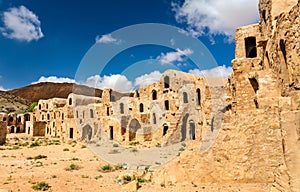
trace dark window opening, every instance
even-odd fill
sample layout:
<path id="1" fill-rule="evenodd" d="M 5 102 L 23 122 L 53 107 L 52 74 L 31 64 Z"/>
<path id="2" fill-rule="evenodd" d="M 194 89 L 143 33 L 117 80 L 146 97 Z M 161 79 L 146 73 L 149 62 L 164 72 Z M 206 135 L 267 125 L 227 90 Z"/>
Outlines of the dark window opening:
<path id="1" fill-rule="evenodd" d="M 106 109 L 107 116 L 111 115 L 110 114 L 110 108 L 108 106 Z"/>
<path id="2" fill-rule="evenodd" d="M 69 98 L 69 105 L 72 105 L 72 98 Z"/>
<path id="3" fill-rule="evenodd" d="M 226 105 L 226 111 L 228 111 L 232 110 L 232 105 L 230 103 L 227 107 Z"/>
<path id="4" fill-rule="evenodd" d="M 9 122 L 13 122 L 13 117 L 9 117 Z"/>
<path id="5" fill-rule="evenodd" d="M 30 116 L 31 115 L 27 114 L 24 116 L 25 120 L 26 121 L 30 121 Z"/>
<path id="6" fill-rule="evenodd" d="M 124 114 L 124 104 L 122 103 L 120 103 L 120 113 L 123 114 Z"/>
<path id="7" fill-rule="evenodd" d="M 76 113 L 76 118 L 79 118 L 79 115 L 77 110 Z"/>
<path id="8" fill-rule="evenodd" d="M 82 116 L 83 114 L 83 118 L 85 118 L 85 113 L 84 110 Z"/>
<path id="9" fill-rule="evenodd" d="M 3 121 L 6 121 L 6 117 L 5 118 L 4 116 Z"/>
<path id="10" fill-rule="evenodd" d="M 153 124 L 156 124 L 156 115 L 157 114 L 153 113 Z"/>
<path id="11" fill-rule="evenodd" d="M 48 104 L 46 104 L 46 109 L 48 109 Z"/>
<path id="12" fill-rule="evenodd" d="M 157 92 L 158 91 L 154 90 L 152 92 L 152 100 L 157 100 Z"/>
<path id="13" fill-rule="evenodd" d="M 21 117 L 18 117 L 18 121 L 20 124 L 21 120 Z"/>
<path id="14" fill-rule="evenodd" d="M 53 122 L 53 127 L 55 127 L 55 122 Z"/>
<path id="15" fill-rule="evenodd" d="M 170 81 L 169 76 L 165 76 L 167 77 L 164 77 L 164 88 L 169 88 L 170 86 Z"/>
<path id="16" fill-rule="evenodd" d="M 245 38 L 245 43 L 246 53 L 246 57 L 249 58 L 253 58 L 257 57 L 256 39 L 255 37 L 249 37 Z"/>
<path id="17" fill-rule="evenodd" d="M 199 87 L 197 90 L 197 104 L 200 105 L 201 101 L 201 93 Z"/>
<path id="18" fill-rule="evenodd" d="M 30 134 L 30 127 L 28 127 L 28 134 Z"/>
<path id="19" fill-rule="evenodd" d="M 184 103 L 188 103 L 188 95 L 185 91 L 183 94 L 183 101 Z"/>
<path id="20" fill-rule="evenodd" d="M 69 138 L 72 139 L 73 139 L 73 130 L 74 132 L 73 128 L 70 128 L 70 132 L 69 130 L 70 134 L 69 132 Z"/>
<path id="21" fill-rule="evenodd" d="M 56 113 L 54 111 L 54 119 L 56 119 Z"/>
<path id="22" fill-rule="evenodd" d="M 259 89 L 259 85 L 256 79 L 254 78 L 249 78 L 249 80 L 256 95 L 257 93 L 257 92 Z"/>
<path id="23" fill-rule="evenodd" d="M 20 133 L 21 132 L 20 127 L 17 127 L 16 129 L 16 133 Z"/>
<path id="24" fill-rule="evenodd" d="M 262 18 L 265 24 L 266 22 L 266 10 L 263 10 L 262 13 Z"/>
<path id="25" fill-rule="evenodd" d="M 64 113 L 62 113 L 62 120 L 64 120 Z"/>
<path id="26" fill-rule="evenodd" d="M 50 114 L 47 114 L 47 120 L 50 120 Z"/>
<path id="27" fill-rule="evenodd" d="M 10 130 L 10 133 L 14 133 L 15 131 L 14 132 L 15 127 L 13 125 Z"/>
<path id="28" fill-rule="evenodd" d="M 256 107 L 257 110 L 259 107 L 258 102 L 255 98 L 254 100 L 254 103 Z"/>
<path id="29" fill-rule="evenodd" d="M 39 110 L 41 110 L 41 104 L 39 104 Z"/>
<path id="30" fill-rule="evenodd" d="M 94 112 L 91 108 L 90 111 L 90 118 L 94 118 Z"/>
<path id="31" fill-rule="evenodd" d="M 167 99 L 165 102 L 165 110 L 169 110 L 169 101 Z"/>
<path id="32" fill-rule="evenodd" d="M 139 107 L 140 107 L 140 112 L 144 112 L 144 105 L 141 103 Z"/>
<path id="33" fill-rule="evenodd" d="M 110 134 L 110 140 L 113 140 L 114 136 L 113 135 L 114 131 L 113 130 L 113 126 L 109 126 Z"/>
<path id="34" fill-rule="evenodd" d="M 190 127 L 190 138 L 191 140 L 195 140 L 196 136 L 195 138 L 195 123 L 193 122 L 191 122 L 189 123 Z"/>
<path id="35" fill-rule="evenodd" d="M 163 135 L 164 137 L 167 133 L 168 129 L 168 125 L 164 125 L 163 130 Z"/>
<path id="36" fill-rule="evenodd" d="M 44 120 L 44 115 L 42 115 L 42 120 Z"/>
<path id="37" fill-rule="evenodd" d="M 285 63 L 287 62 L 286 49 L 284 40 L 281 39 L 280 42 L 280 49 L 283 55 Z"/>

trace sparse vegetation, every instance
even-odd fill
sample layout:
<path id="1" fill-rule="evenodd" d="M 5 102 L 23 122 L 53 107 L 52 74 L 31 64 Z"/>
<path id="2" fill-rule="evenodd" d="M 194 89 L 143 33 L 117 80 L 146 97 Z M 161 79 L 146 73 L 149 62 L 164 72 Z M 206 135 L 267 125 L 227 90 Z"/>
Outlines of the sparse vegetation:
<path id="1" fill-rule="evenodd" d="M 119 146 L 116 142 L 115 144 L 114 142 L 113 147 L 119 147 Z"/>
<path id="2" fill-rule="evenodd" d="M 109 154 L 113 154 L 120 153 L 117 149 L 114 149 L 110 151 Z"/>
<path id="3" fill-rule="evenodd" d="M 98 175 L 98 176 L 93 177 L 97 180 L 103 177 L 102 175 Z"/>
<path id="4" fill-rule="evenodd" d="M 135 146 L 140 144 L 139 141 L 132 141 L 134 142 L 130 142 L 129 145 L 131 145 Z"/>
<path id="5" fill-rule="evenodd" d="M 27 160 L 32 160 L 32 159 L 36 160 L 46 158 L 48 157 L 44 155 L 38 155 L 34 157 L 28 157 Z"/>
<path id="6" fill-rule="evenodd" d="M 47 183 L 43 181 L 42 182 L 38 182 L 37 184 L 32 186 L 32 189 L 42 191 L 47 191 L 51 186 Z"/>
<path id="7" fill-rule="evenodd" d="M 182 147 L 178 150 L 180 151 L 184 151 L 186 149 Z"/>
<path id="8" fill-rule="evenodd" d="M 36 102 L 32 102 L 34 103 L 31 103 L 30 107 L 25 111 L 28 112 L 33 112 L 33 111 L 36 105 L 37 107 L 38 103 Z"/>
<path id="9" fill-rule="evenodd" d="M 137 152 L 139 151 L 135 148 L 131 149 L 131 152 Z"/>
<path id="10" fill-rule="evenodd" d="M 109 165 L 105 165 L 101 167 L 101 170 L 104 172 L 108 172 L 112 170 L 112 166 L 108 164 Z"/>
<path id="11" fill-rule="evenodd" d="M 64 169 L 67 171 L 78 170 L 80 169 L 80 166 L 77 165 L 72 163 L 71 165 L 70 163 L 70 166 Z"/>

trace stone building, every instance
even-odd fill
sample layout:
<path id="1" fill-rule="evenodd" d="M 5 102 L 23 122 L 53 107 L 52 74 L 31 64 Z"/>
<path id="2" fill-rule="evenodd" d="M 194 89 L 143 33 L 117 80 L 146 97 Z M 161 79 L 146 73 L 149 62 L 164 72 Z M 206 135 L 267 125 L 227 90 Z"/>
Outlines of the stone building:
<path id="1" fill-rule="evenodd" d="M 238 28 L 235 36 L 236 45 L 235 58 L 232 62 L 233 72 L 228 79 L 226 89 L 226 107 L 222 129 L 211 148 L 206 153 L 190 154 L 180 158 L 180 164 L 175 161 L 167 165 L 163 172 L 157 172 L 158 180 L 168 183 L 184 181 L 188 178 L 197 185 L 200 179 L 201 184 L 206 183 L 233 184 L 242 185 L 251 183 L 264 184 L 264 188 L 254 188 L 250 191 L 299 191 L 300 187 L 300 80 L 300 0 L 259 0 L 260 23 Z M 201 140 L 200 152 L 205 142 Z M 190 147 L 197 149 L 196 145 Z"/>
<path id="2" fill-rule="evenodd" d="M 144 86 L 130 94 L 116 94 L 110 89 L 105 89 L 102 94 L 102 98 L 71 94 L 65 99 L 56 98 L 45 100 L 40 100 L 34 111 L 31 121 L 27 122 L 25 126 L 26 133 L 36 136 L 57 137 L 64 139 L 77 139 L 90 141 L 107 140 L 113 140 L 121 144 L 127 145 L 133 142 L 139 142 L 149 146 L 159 145 L 166 145 L 183 141 L 200 139 L 202 129 L 210 125 L 212 116 L 212 107 L 210 87 L 221 87 L 225 80 L 221 79 L 209 79 L 173 70 L 169 70 L 164 73 L 160 81 Z"/>

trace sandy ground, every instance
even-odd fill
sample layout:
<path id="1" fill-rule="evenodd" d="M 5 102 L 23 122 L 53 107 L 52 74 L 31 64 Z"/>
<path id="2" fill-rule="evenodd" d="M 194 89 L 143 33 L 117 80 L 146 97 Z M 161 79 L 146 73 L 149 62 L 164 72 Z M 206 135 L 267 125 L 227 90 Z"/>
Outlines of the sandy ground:
<path id="1" fill-rule="evenodd" d="M 0 146 L 0 191 L 33 191 L 32 186 L 39 182 L 45 181 L 52 187 L 47 191 L 83 191 L 87 192 L 92 191 L 125 191 L 124 186 L 126 185 L 120 185 L 117 178 L 121 175 L 132 175 L 137 170 L 125 170 L 121 169 L 108 172 L 103 172 L 102 167 L 109 164 L 101 159 L 92 151 L 88 148 L 86 144 L 77 142 L 63 143 L 56 139 L 51 139 L 35 138 L 34 140 L 23 135 L 10 134 L 8 137 L 8 143 L 4 146 Z M 149 182 L 142 182 L 139 191 L 163 191 L 167 188 L 163 186 Z M 80 167 L 78 170 L 67 170 L 72 163 Z M 48 157 L 34 160 L 36 159 L 33 158 L 41 155 Z M 40 146 L 29 147 L 33 143 L 39 143 Z M 178 191 L 173 185 L 169 191 Z M 130 152 L 134 154 L 139 152 Z M 139 172 L 144 172 L 140 170 Z"/>
<path id="2" fill-rule="evenodd" d="M 10 134 L 8 137 L 9 142 L 5 145 L 0 147 L 0 192 L 17 191 L 35 191 L 31 188 L 38 183 L 44 181 L 51 186 L 48 191 L 60 192 L 61 191 L 65 192 L 82 191 L 86 192 L 117 191 L 125 191 L 126 184 L 122 184 L 118 178 L 123 175 L 130 175 L 134 174 L 139 175 L 145 174 L 141 177 L 146 181 L 140 183 L 140 187 L 138 191 L 171 191 L 175 192 L 180 191 L 190 192 L 203 191 L 255 191 L 250 189 L 253 188 L 257 189 L 257 185 L 249 185 L 242 187 L 238 185 L 221 186 L 215 184 L 198 186 L 188 182 L 166 186 L 159 183 L 154 183 L 150 176 L 153 176 L 157 170 L 162 168 L 163 164 L 154 168 L 150 167 L 150 171 L 145 171 L 143 167 L 138 170 L 125 170 L 121 168 L 107 172 L 103 172 L 102 167 L 109 164 L 103 160 L 98 156 L 83 143 L 77 142 L 63 143 L 56 139 L 52 139 L 34 138 L 36 139 L 27 138 L 23 135 Z M 161 153 L 157 153 L 158 161 L 166 161 L 168 158 L 162 158 Z M 79 167 L 78 170 L 69 170 L 71 163 Z M 149 163 L 154 161 L 156 157 L 151 157 Z M 130 155 L 123 159 L 118 162 L 124 162 Z M 32 146 L 32 143 L 39 143 L 39 146 Z M 48 157 L 45 158 L 36 158 L 40 155 Z M 174 149 L 178 149 L 177 145 Z M 115 166 L 111 166 L 115 169 Z"/>

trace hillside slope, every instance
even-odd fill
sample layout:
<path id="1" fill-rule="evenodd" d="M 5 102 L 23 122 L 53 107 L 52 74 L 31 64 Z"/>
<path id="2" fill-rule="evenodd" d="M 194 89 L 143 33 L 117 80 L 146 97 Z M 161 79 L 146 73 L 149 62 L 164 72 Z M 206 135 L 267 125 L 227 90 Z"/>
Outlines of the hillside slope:
<path id="1" fill-rule="evenodd" d="M 48 99 L 56 97 L 57 98 L 67 98 L 69 94 L 73 92 L 74 93 L 82 95 L 92 96 L 96 96 L 101 97 L 102 93 L 102 90 L 98 89 L 91 88 L 86 86 L 73 84 L 71 83 L 59 83 L 43 82 L 45 83 L 40 83 L 31 85 L 24 87 L 8 91 L 6 92 L 8 93 L 25 99 L 31 102 L 36 102 L 41 99 Z"/>

